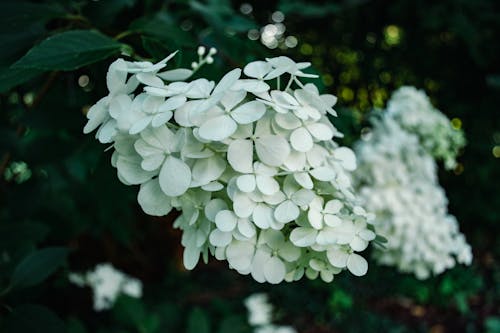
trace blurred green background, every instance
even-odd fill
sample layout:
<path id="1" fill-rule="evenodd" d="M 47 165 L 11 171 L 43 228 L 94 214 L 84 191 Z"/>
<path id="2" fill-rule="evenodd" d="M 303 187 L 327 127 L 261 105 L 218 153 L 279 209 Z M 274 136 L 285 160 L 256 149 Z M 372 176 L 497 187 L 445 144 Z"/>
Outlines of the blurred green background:
<path id="1" fill-rule="evenodd" d="M 0 197 L 0 332 L 164 332 L 215 333 L 250 332 L 242 300 L 254 291 L 266 292 L 278 310 L 276 321 L 294 326 L 298 332 L 500 332 L 500 223 L 499 219 L 500 151 L 500 2 L 493 0 L 441 0 L 250 1 L 68 0 L 29 2 L 3 0 L 0 4 Z M 284 54 L 298 61 L 311 61 L 320 78 L 316 82 L 322 90 L 339 96 L 339 118 L 333 121 L 346 135 L 344 144 L 351 145 L 367 125 L 367 112 L 384 106 L 392 91 L 403 84 L 425 89 L 435 105 L 451 119 L 454 127 L 464 129 L 468 143 L 453 172 L 440 171 L 440 181 L 450 198 L 449 211 L 456 216 L 475 254 L 472 267 L 459 267 L 424 282 L 372 264 L 366 277 L 356 278 L 345 272 L 328 285 L 320 281 L 303 281 L 275 286 L 257 284 L 249 277 L 239 275 L 214 259 L 190 272 L 183 270 L 179 231 L 171 228 L 175 213 L 163 219 L 144 215 L 136 202 L 137 188 L 121 185 L 110 163 L 110 155 L 91 135 L 82 135 L 87 108 L 107 93 L 104 75 L 110 63 L 124 52 L 138 59 L 160 60 L 172 51 L 181 50 L 176 64 L 188 67 L 195 58 L 198 44 L 219 49 L 214 64 L 203 68 L 198 75 L 218 80 L 224 72 L 252 60 Z M 68 283 L 68 272 L 90 270 L 99 262 L 107 262 L 144 282 L 144 297 L 138 300 L 122 296 L 111 311 L 93 312 L 91 291 Z M 78 58 L 50 57 L 50 50 L 35 50 L 18 62 L 31 48 L 49 37 L 70 30 L 98 31 L 92 38 L 75 46 Z M 22 260 L 31 260 L 28 271 L 18 268 Z M 15 163 L 26 162 L 29 172 Z"/>

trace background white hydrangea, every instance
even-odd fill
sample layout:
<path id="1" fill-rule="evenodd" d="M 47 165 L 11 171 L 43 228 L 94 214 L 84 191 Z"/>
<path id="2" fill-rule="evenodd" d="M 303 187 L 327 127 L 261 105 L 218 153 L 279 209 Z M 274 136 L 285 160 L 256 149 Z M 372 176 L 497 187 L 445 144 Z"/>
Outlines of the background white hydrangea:
<path id="1" fill-rule="evenodd" d="M 123 294 L 131 297 L 138 298 L 142 297 L 142 283 L 140 280 L 131 277 L 118 270 L 108 263 L 97 264 L 93 271 L 89 271 L 84 274 L 72 273 L 69 276 L 69 280 L 73 283 L 81 287 L 88 286 L 93 290 L 94 311 L 102 311 L 112 308 L 119 295 Z"/>
<path id="2" fill-rule="evenodd" d="M 130 62 L 120 59 L 112 63 L 107 74 L 107 83 L 110 93 L 89 109 L 85 134 L 97 129 L 96 138 L 113 147 L 112 165 L 117 168 L 119 180 L 128 185 L 140 185 L 138 202 L 146 213 L 156 216 L 166 215 L 174 208 L 183 212 L 173 225 L 183 230 L 184 264 L 187 269 L 194 269 L 201 256 L 206 262 L 210 253 L 220 260 L 227 260 L 229 267 L 243 274 L 251 274 L 256 281 L 273 283 L 298 280 L 304 275 L 312 279 L 319 277 L 328 282 L 345 268 L 358 277 L 367 273 L 367 262 L 360 254 L 376 236 L 371 222 L 372 216 L 356 204 L 350 181 L 350 172 L 356 168 L 355 155 L 349 148 L 339 146 L 332 138 L 342 136 L 329 120 L 328 115 L 335 116 L 336 96 L 320 95 L 315 85 L 302 83 L 299 79 L 317 77 L 303 71 L 310 63 L 297 63 L 284 56 L 249 63 L 244 68 L 231 70 L 217 83 L 201 78 L 189 81 L 194 70 L 187 69 L 163 70 L 175 53 L 158 63 Z M 192 65 L 195 72 L 202 64 L 212 62 L 213 49 L 205 56 L 206 49 L 199 48 L 199 61 Z"/>
<path id="3" fill-rule="evenodd" d="M 295 333 L 297 332 L 292 326 L 282 326 L 273 324 L 273 305 L 269 303 L 268 295 L 264 293 L 257 293 L 249 296 L 244 300 L 245 307 L 247 308 L 248 314 L 248 322 L 254 329 L 254 333 Z"/>
<path id="4" fill-rule="evenodd" d="M 419 279 L 424 279 L 454 266 L 456 262 L 470 264 L 472 259 L 471 249 L 459 231 L 456 219 L 447 212 L 447 199 L 443 190 L 438 183 L 436 162 L 429 147 L 452 147 L 444 142 L 448 136 L 439 131 L 431 130 L 442 125 L 434 123 L 437 118 L 439 122 L 449 121 L 437 110 L 429 108 L 428 98 L 413 87 L 403 87 L 394 93 L 388 104 L 388 111 L 373 121 L 373 129 L 368 140 L 361 140 L 354 146 L 359 162 L 359 167 L 354 176 L 359 193 L 368 209 L 376 214 L 375 225 L 378 233 L 387 238 L 386 249 L 376 249 L 373 254 L 379 263 L 398 267 L 401 271 L 414 273 Z M 441 156 L 454 156 L 455 152 L 442 152 Z"/>
<path id="5" fill-rule="evenodd" d="M 416 135 L 424 149 L 435 158 L 443 161 L 446 168 L 451 169 L 456 166 L 456 158 L 459 151 L 465 144 L 465 138 L 462 131 L 453 128 L 449 119 L 432 105 L 427 95 L 423 91 L 411 86 L 403 86 L 393 93 L 387 105 L 387 113 L 397 121 L 399 125 L 407 131 Z"/>

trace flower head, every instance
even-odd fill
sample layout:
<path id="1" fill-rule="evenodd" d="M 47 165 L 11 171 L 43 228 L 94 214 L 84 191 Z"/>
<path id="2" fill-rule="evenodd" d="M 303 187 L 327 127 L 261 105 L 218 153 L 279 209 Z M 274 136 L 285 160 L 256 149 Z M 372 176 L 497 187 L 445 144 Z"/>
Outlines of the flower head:
<path id="1" fill-rule="evenodd" d="M 99 128 L 97 135 L 101 142 L 112 142 L 114 149 L 112 164 L 117 168 L 119 180 L 128 185 L 140 185 L 138 201 L 145 213 L 161 217 L 175 208 L 183 212 L 173 225 L 183 230 L 184 264 L 187 269 L 193 269 L 202 257 L 206 262 L 209 254 L 220 260 L 227 260 L 229 267 L 260 282 L 278 283 L 300 279 L 305 273 L 310 279 L 320 275 L 323 280 L 330 282 L 335 274 L 347 269 L 355 275 L 366 274 L 367 263 L 357 252 L 363 251 L 375 236 L 369 215 L 357 207 L 348 174 L 356 167 L 355 157 L 350 149 L 338 145 L 332 139 L 341 135 L 326 115 L 336 115 L 333 109 L 336 99 L 333 95 L 320 95 L 314 84 L 303 84 L 298 78 L 317 76 L 303 72 L 310 63 L 297 63 L 284 56 L 246 64 L 243 70 L 236 68 L 226 74 L 216 83 L 203 78 L 188 81 L 189 77 L 216 53 L 200 46 L 198 50 L 199 60 L 193 70 L 179 68 L 163 71 L 173 54 L 157 64 L 146 62 L 130 62 L 120 59 L 111 65 L 108 75 L 109 94 L 94 105 L 84 132 Z M 350 258 L 346 264 L 326 255 L 334 250 L 342 251 Z M 271 90 L 272 80 L 280 81 L 288 78 L 286 87 Z"/>

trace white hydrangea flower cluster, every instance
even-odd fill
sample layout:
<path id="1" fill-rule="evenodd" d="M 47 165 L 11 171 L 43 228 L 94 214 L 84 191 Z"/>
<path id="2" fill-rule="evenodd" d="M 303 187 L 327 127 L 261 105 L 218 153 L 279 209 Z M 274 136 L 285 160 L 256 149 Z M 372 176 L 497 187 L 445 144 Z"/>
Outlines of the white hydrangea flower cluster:
<path id="1" fill-rule="evenodd" d="M 184 264 L 187 269 L 194 269 L 201 255 L 206 262 L 210 253 L 220 260 L 227 260 L 230 267 L 242 274 L 251 274 L 256 281 L 274 283 L 298 280 L 304 275 L 312 279 L 319 276 L 328 283 L 345 268 L 358 277 L 367 273 L 367 261 L 356 252 L 363 251 L 376 236 L 371 221 L 373 217 L 356 204 L 350 181 L 350 172 L 356 168 L 355 154 L 348 148 L 340 146 L 331 139 L 342 136 L 328 119 L 328 115 L 337 115 L 333 109 L 336 99 L 334 95 L 320 95 L 315 85 L 301 83 L 300 77 L 317 77 L 303 72 L 311 63 L 297 63 L 284 56 L 248 63 L 243 70 L 235 69 L 227 73 L 217 84 L 204 78 L 186 81 L 194 72 L 188 69 L 174 69 L 161 72 L 173 54 L 157 64 L 146 62 L 130 62 L 120 59 L 111 64 L 106 78 L 110 94 L 93 105 L 87 115 L 89 120 L 83 131 L 87 133 L 98 128 L 96 137 L 103 143 L 113 143 L 112 165 L 117 168 L 119 180 L 128 185 L 140 185 L 138 202 L 146 213 L 156 216 L 167 215 L 174 207 L 183 213 L 173 225 L 183 230 Z M 200 64 L 206 63 L 205 49 L 200 49 Z M 287 76 L 287 85 L 280 89 L 280 81 Z M 269 86 L 276 81 L 277 90 Z"/>
<path id="2" fill-rule="evenodd" d="M 376 213 L 375 226 L 378 233 L 387 238 L 386 249 L 376 249 L 373 254 L 379 263 L 398 267 L 403 272 L 412 272 L 420 279 L 425 279 L 454 266 L 456 262 L 470 264 L 472 259 L 471 249 L 464 237 L 459 231 L 456 219 L 447 212 L 447 198 L 437 179 L 437 167 L 434 159 L 422 145 L 419 137 L 400 125 L 399 119 L 391 112 L 385 112 L 380 119 L 374 119 L 372 133 L 368 140 L 358 142 L 355 148 L 359 161 L 359 167 L 354 175 L 356 185 L 367 209 Z M 424 121 L 414 120 L 414 123 L 424 124 Z M 403 95 L 396 93 L 398 100 Z M 391 98 L 389 105 L 394 105 Z M 418 113 L 424 117 L 426 113 Z"/>
<path id="3" fill-rule="evenodd" d="M 74 273 L 70 273 L 69 280 L 80 287 L 88 286 L 92 288 L 93 293 L 94 307 L 94 311 L 102 311 L 112 308 L 118 296 L 121 294 L 127 295 L 131 297 L 138 298 L 142 297 L 142 282 L 139 280 L 131 277 L 116 269 L 109 263 L 97 264 L 93 271 L 86 272 L 85 274 Z"/>
<path id="4" fill-rule="evenodd" d="M 432 105 L 427 95 L 423 91 L 411 86 L 403 86 L 393 93 L 387 105 L 387 113 L 406 130 L 411 133 L 417 135 L 422 146 L 435 158 L 443 161 L 446 168 L 451 169 L 456 166 L 456 158 L 460 150 L 466 143 L 463 131 L 453 128 L 449 119 Z"/>
<path id="5" fill-rule="evenodd" d="M 244 303 L 248 311 L 248 321 L 251 326 L 255 328 L 254 333 L 296 333 L 296 331 L 293 327 L 289 326 L 281 326 L 272 324 L 272 319 L 273 305 L 269 303 L 268 299 L 268 295 L 264 293 L 257 293 L 251 295 L 245 299 Z"/>

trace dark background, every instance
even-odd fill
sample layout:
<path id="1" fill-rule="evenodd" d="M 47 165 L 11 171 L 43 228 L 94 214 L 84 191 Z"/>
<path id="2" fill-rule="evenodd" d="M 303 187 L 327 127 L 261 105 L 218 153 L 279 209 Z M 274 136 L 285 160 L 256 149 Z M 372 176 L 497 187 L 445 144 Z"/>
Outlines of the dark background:
<path id="1" fill-rule="evenodd" d="M 277 308 L 277 321 L 293 326 L 300 332 L 500 332 L 500 258 L 499 183 L 500 131 L 498 109 L 500 102 L 500 2 L 494 0 L 296 1 L 257 1 L 253 2 L 203 1 L 116 0 L 86 1 L 55 0 L 34 2 L 4 1 L 0 3 L 0 145 L 0 332 L 142 332 L 250 332 L 242 300 L 254 291 L 266 291 Z M 110 153 L 90 135 L 82 135 L 87 108 L 107 93 L 105 82 L 106 67 L 119 55 L 119 50 L 94 59 L 87 64 L 72 64 L 72 70 L 39 62 L 27 69 L 13 66 L 31 48 L 50 36 L 74 29 L 95 30 L 126 45 L 134 56 L 157 61 L 179 48 L 178 65 L 188 66 L 195 58 L 198 44 L 218 48 L 215 64 L 205 67 L 199 74 L 213 80 L 235 66 L 243 67 L 250 60 L 284 54 L 298 61 L 310 61 L 322 78 L 316 82 L 322 90 L 339 96 L 337 127 L 347 134 L 344 143 L 349 145 L 358 139 L 370 109 L 383 108 L 392 91 L 403 84 L 425 89 L 436 106 L 465 131 L 468 143 L 455 170 L 447 172 L 440 166 L 440 181 L 449 196 L 449 211 L 456 216 L 475 253 L 472 267 L 460 266 L 424 282 L 371 263 L 368 275 L 360 279 L 344 272 L 330 284 L 307 280 L 277 286 L 261 285 L 213 260 L 189 273 L 183 269 L 179 232 L 171 227 L 175 214 L 157 219 L 143 214 L 136 202 L 137 188 L 120 184 L 110 163 Z M 111 312 L 93 312 L 90 289 L 76 287 L 66 280 L 69 271 L 84 271 L 104 261 L 144 281 L 144 297 L 140 300 L 121 297 Z M 283 12 L 286 30 L 281 38 L 294 36 L 299 43 L 294 47 L 269 49 L 253 36 L 264 26 L 277 23 L 275 11 Z M 41 278 L 22 288 L 10 288 L 20 261 L 42 249 L 57 247 L 59 255 L 37 260 L 28 275 Z M 25 161 L 33 175 L 19 185 L 15 178 L 7 180 L 3 175 L 15 161 Z"/>

